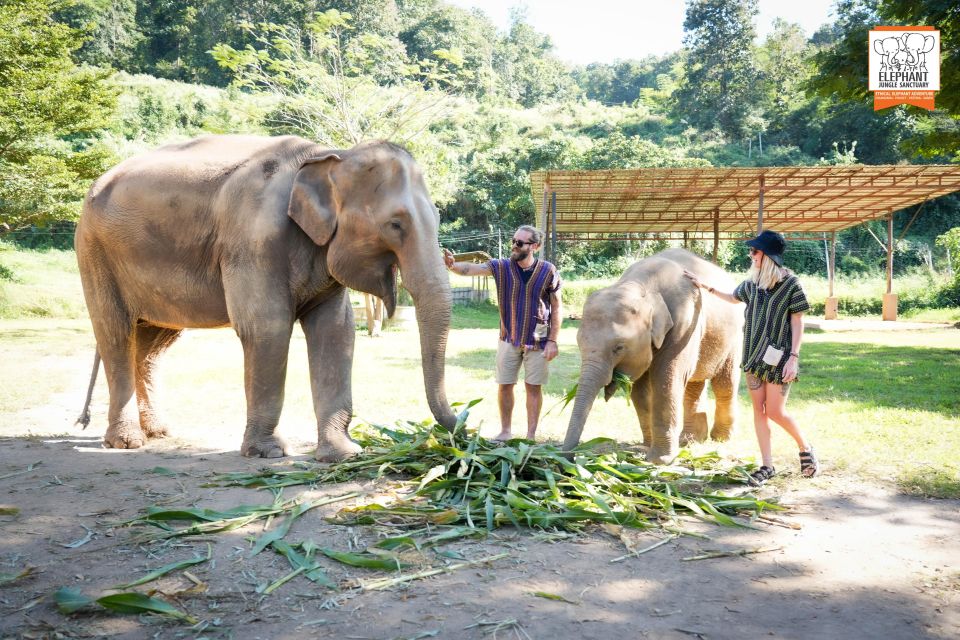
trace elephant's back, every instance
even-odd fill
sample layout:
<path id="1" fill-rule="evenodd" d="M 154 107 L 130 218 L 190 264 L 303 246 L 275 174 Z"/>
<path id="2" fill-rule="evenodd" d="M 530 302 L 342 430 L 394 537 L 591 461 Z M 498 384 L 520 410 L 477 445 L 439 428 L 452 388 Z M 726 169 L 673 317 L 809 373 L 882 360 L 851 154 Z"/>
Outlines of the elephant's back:
<path id="1" fill-rule="evenodd" d="M 315 153 L 318 145 L 307 140 L 293 136 L 274 137 L 211 135 L 161 147 L 125 160 L 111 169 L 94 182 L 85 198 L 80 226 L 84 233 L 129 235 L 135 237 L 152 225 L 158 233 L 175 227 L 179 236 L 200 235 L 218 225 L 236 223 L 225 219 L 249 209 L 237 204 L 252 191 L 263 200 L 271 195 L 282 200 L 284 189 L 288 192 L 292 177 L 303 158 Z"/>
<path id="2" fill-rule="evenodd" d="M 139 194 L 151 196 L 158 192 L 170 192 L 207 194 L 220 188 L 234 175 L 249 169 L 256 169 L 269 179 L 289 166 L 298 166 L 301 159 L 318 145 L 294 136 L 277 137 L 210 135 L 179 143 L 167 145 L 124 160 L 99 178 L 90 189 L 86 200 L 92 205 L 98 205 L 101 210 L 113 201 L 120 206 L 130 205 L 127 201 Z"/>

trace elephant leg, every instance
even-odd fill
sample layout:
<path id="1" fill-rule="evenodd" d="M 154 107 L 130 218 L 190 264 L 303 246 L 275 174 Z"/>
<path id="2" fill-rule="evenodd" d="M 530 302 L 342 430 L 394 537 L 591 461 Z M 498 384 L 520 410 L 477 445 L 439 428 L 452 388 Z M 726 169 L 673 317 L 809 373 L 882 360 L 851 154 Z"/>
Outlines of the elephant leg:
<path id="1" fill-rule="evenodd" d="M 355 334 L 353 312 L 345 288 L 302 317 L 300 321 L 305 335 L 318 434 L 318 446 L 315 458 L 321 462 L 338 461 L 355 454 L 361 450 L 360 446 L 349 437 L 348 429 L 352 416 L 352 394 L 351 381 Z"/>
<path id="2" fill-rule="evenodd" d="M 735 426 L 737 414 L 737 400 L 736 396 L 741 372 L 733 356 L 726 361 L 721 369 L 711 382 L 716 401 L 714 425 L 710 435 L 713 440 L 724 441 L 729 440 Z"/>
<path id="3" fill-rule="evenodd" d="M 132 315 L 126 307 L 113 275 L 106 266 L 108 262 L 97 244 L 81 243 L 78 247 L 77 253 L 84 293 L 97 343 L 97 348 L 102 360 L 109 390 L 108 424 L 104 439 L 104 446 L 112 448 L 129 449 L 142 447 L 146 439 L 139 423 L 136 401 L 135 386 L 136 382 L 135 363 L 134 323 Z"/>
<path id="4" fill-rule="evenodd" d="M 688 444 L 695 441 L 702 442 L 708 438 L 708 423 L 706 413 L 701 410 L 703 396 L 707 381 L 690 381 L 686 386 L 683 403 L 684 407 L 683 426 L 680 438 L 681 444 Z"/>
<path id="5" fill-rule="evenodd" d="M 637 415 L 643 438 L 643 445 L 648 448 L 653 446 L 651 403 L 651 391 L 649 374 L 645 373 L 633 383 L 631 393 L 631 399 Z"/>
<path id="6" fill-rule="evenodd" d="M 284 318 L 267 318 L 255 324 L 255 328 L 249 331 L 238 328 L 244 354 L 244 382 L 247 405 L 247 418 L 241 452 L 242 456 L 272 458 L 281 457 L 287 454 L 287 444 L 275 433 L 282 408 L 288 355 L 292 324 Z"/>
<path id="7" fill-rule="evenodd" d="M 657 464 L 670 464 L 679 452 L 679 438 L 682 421 L 683 404 L 686 385 L 680 373 L 676 371 L 676 362 L 655 364 L 649 375 L 651 376 L 651 387 L 657 391 L 651 405 L 653 446 L 646 459 Z"/>
<path id="8" fill-rule="evenodd" d="M 147 438 L 159 438 L 167 435 L 167 430 L 157 411 L 158 382 L 157 377 L 157 363 L 160 356 L 182 334 L 182 330 L 168 329 L 145 324 L 138 324 L 136 328 L 136 391 L 140 425 Z"/>

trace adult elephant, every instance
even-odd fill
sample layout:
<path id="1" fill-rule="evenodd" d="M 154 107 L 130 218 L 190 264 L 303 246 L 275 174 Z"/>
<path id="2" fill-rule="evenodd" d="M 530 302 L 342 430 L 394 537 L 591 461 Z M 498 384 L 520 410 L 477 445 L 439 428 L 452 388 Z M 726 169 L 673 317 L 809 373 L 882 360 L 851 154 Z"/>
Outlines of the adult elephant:
<path id="1" fill-rule="evenodd" d="M 743 321 L 742 309 L 711 296 L 703 296 L 683 275 L 684 268 L 694 273 L 705 283 L 731 291 L 735 284 L 723 270 L 683 249 L 671 249 L 633 264 L 614 285 L 591 294 L 585 305 L 577 339 L 581 356 L 581 370 L 577 394 L 563 449 L 569 452 L 577 446 L 593 402 L 601 388 L 605 387 L 607 399 L 614 393 L 613 371 L 623 372 L 633 383 L 631 396 L 641 427 L 649 461 L 666 465 L 677 456 L 681 434 L 687 440 L 705 440 L 707 436 L 706 415 L 698 410 L 706 381 L 710 380 L 717 401 L 712 436 L 716 440 L 728 439 L 735 422 Z"/>
<path id="2" fill-rule="evenodd" d="M 436 420 L 449 429 L 456 423 L 444 388 L 444 360 L 452 299 L 438 244 L 438 217 L 417 164 L 406 150 L 387 142 L 372 142 L 336 152 L 299 137 L 209 136 L 168 146 L 125 161 L 99 178 L 89 190 L 76 231 L 76 249 L 84 292 L 111 393 L 105 444 L 115 448 L 136 448 L 167 431 L 154 405 L 156 357 L 187 328 L 233 326 L 243 345 L 247 418 L 241 453 L 246 456 L 278 457 L 286 454 L 286 445 L 275 433 L 282 406 L 288 352 L 293 323 L 298 319 L 305 334 L 318 432 L 318 460 L 339 460 L 360 450 L 347 433 L 352 412 L 351 375 L 355 326 L 347 286 L 382 298 L 391 316 L 396 303 L 396 270 L 400 270 L 416 305 L 427 400 Z"/>

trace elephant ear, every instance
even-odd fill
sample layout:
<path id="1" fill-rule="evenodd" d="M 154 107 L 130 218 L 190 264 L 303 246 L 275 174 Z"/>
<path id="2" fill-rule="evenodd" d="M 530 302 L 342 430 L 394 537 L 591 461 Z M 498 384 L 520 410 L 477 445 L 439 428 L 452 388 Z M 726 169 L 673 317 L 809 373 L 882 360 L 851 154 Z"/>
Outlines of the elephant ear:
<path id="1" fill-rule="evenodd" d="M 670 311 L 663 298 L 660 294 L 654 294 L 649 296 L 651 309 L 651 324 L 650 328 L 652 345 L 657 349 L 661 348 L 667 334 L 674 326 L 674 322 Z"/>
<path id="2" fill-rule="evenodd" d="M 296 175 L 290 196 L 288 207 L 288 215 L 317 245 L 322 246 L 328 243 L 336 231 L 340 203 L 331 174 L 334 163 L 342 159 L 334 151 L 304 161 Z"/>

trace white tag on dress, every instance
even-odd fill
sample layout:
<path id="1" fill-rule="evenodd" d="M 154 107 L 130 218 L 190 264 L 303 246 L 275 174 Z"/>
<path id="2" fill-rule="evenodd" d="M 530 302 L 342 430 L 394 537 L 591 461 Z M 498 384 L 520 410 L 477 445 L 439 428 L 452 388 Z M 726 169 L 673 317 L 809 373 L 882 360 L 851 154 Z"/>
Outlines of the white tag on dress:
<path id="1" fill-rule="evenodd" d="M 549 325 L 544 323 L 537 323 L 535 327 L 534 334 L 534 338 L 540 340 L 546 338 L 548 334 Z"/>

